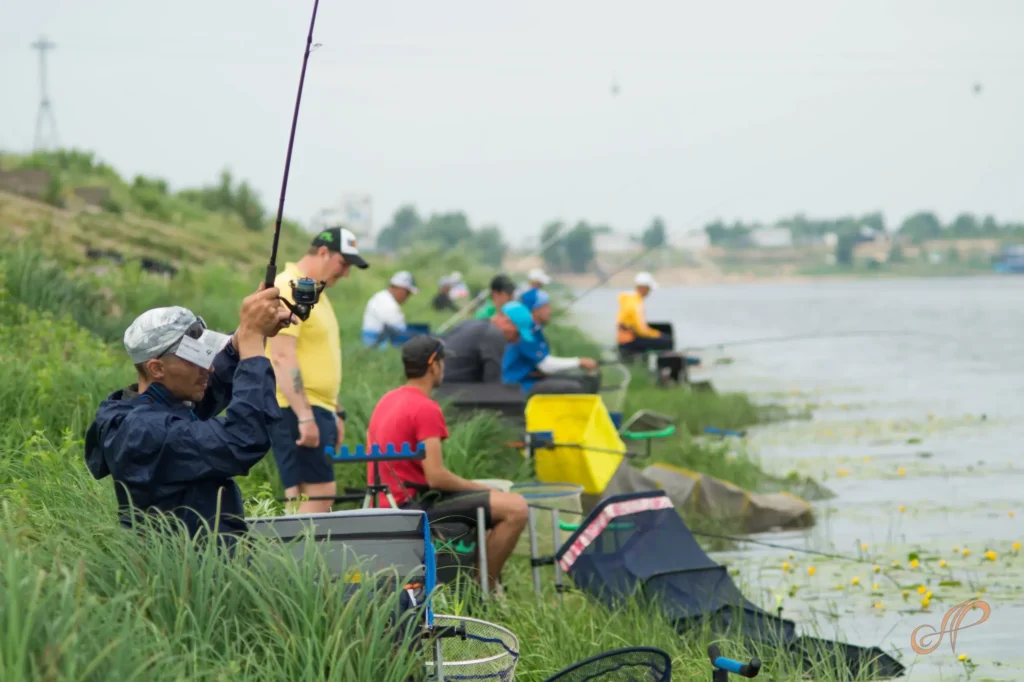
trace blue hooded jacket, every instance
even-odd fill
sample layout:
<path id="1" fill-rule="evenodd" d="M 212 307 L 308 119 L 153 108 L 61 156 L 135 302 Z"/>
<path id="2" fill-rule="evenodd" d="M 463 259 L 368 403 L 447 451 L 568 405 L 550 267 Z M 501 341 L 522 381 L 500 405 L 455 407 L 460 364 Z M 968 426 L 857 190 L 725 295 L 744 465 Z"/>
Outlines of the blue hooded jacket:
<path id="1" fill-rule="evenodd" d="M 202 528 L 202 520 L 226 535 L 239 535 L 247 530 L 241 493 L 232 477 L 245 474 L 269 452 L 271 427 L 282 416 L 276 400 L 276 381 L 269 359 L 261 356 L 241 360 L 230 343 L 215 358 L 204 398 L 196 405 L 177 399 L 161 384 L 153 384 L 141 395 L 137 393 L 137 385 L 111 393 L 98 407 L 97 414 L 86 435 L 85 458 L 89 470 L 97 480 L 112 476 L 122 525 L 130 527 L 129 501 L 137 513 L 153 509 L 176 515 L 192 537 Z M 214 417 L 226 408 L 226 415 Z"/>

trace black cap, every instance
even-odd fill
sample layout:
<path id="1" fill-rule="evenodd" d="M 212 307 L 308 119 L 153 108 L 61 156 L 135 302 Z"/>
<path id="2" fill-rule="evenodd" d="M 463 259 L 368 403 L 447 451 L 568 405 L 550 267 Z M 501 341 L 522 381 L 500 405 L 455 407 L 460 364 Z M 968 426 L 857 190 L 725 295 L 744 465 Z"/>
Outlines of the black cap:
<path id="1" fill-rule="evenodd" d="M 514 294 L 516 290 L 516 286 L 512 279 L 503 273 L 497 275 L 491 280 L 490 289 L 493 292 L 498 292 Z"/>
<path id="2" fill-rule="evenodd" d="M 323 230 L 316 235 L 311 244 L 313 247 L 326 246 L 329 250 L 341 253 L 348 263 L 364 270 L 370 265 L 361 257 L 356 247 L 356 237 L 350 230 L 340 227 L 331 227 Z"/>
<path id="3" fill-rule="evenodd" d="M 447 350 L 443 340 L 426 334 L 415 336 L 402 345 L 402 361 L 407 376 L 413 378 L 425 375 L 430 365 L 452 354 Z"/>

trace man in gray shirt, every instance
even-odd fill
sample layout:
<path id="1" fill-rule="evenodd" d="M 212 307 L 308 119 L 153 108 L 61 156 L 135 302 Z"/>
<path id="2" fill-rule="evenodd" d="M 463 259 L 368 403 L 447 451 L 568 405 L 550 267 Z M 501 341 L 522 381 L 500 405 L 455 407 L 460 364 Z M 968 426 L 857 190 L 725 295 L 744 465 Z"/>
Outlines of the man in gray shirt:
<path id="1" fill-rule="evenodd" d="M 459 323 L 443 336 L 447 354 L 443 381 L 447 383 L 501 383 L 502 361 L 506 344 L 518 340 L 518 331 L 514 324 L 503 313 L 499 312 L 489 319 L 470 320 Z"/>

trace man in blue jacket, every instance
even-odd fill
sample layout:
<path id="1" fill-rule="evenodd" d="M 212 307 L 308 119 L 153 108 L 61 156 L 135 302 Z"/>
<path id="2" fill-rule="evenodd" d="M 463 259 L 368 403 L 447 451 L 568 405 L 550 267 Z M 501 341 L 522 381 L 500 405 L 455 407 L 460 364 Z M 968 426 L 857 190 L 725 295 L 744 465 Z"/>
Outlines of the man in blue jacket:
<path id="1" fill-rule="evenodd" d="M 207 329 L 204 321 L 183 307 L 154 308 L 140 315 L 124 333 L 124 346 L 138 373 L 138 383 L 110 394 L 100 405 L 85 441 L 85 460 L 95 479 L 113 478 L 122 526 L 133 526 L 132 507 L 139 520 L 145 513 L 166 512 L 178 518 L 192 537 L 206 524 L 228 538 L 247 531 L 241 492 L 232 477 L 245 474 L 270 451 L 272 423 L 281 418 L 273 369 L 265 353 L 265 340 L 292 322 L 292 315 L 279 301 L 279 289 L 262 287 L 242 302 L 238 329 L 229 337 Z M 215 416 L 226 409 L 225 417 Z"/>
<path id="2" fill-rule="evenodd" d="M 594 359 L 582 357 L 560 357 L 552 355 L 543 330 L 543 324 L 550 320 L 550 299 L 544 290 L 532 290 L 523 295 L 523 302 L 511 302 L 504 305 L 501 311 L 512 321 L 519 333 L 517 342 L 506 345 L 502 366 L 502 381 L 506 384 L 518 384 L 528 396 L 539 394 L 596 393 L 600 385 L 600 376 L 595 374 L 580 374 L 579 369 L 590 373 L 598 367 Z"/>

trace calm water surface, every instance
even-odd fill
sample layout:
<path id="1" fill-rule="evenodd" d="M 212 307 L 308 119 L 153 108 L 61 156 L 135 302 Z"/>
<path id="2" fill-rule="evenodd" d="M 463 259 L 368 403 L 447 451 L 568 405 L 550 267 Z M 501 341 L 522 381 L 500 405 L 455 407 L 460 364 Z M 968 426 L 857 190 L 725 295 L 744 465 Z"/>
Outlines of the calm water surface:
<path id="1" fill-rule="evenodd" d="M 740 570 L 737 578 L 749 598 L 772 610 L 781 598 L 784 613 L 804 630 L 901 653 L 911 681 L 968 679 L 957 654 L 967 654 L 977 665 L 971 680 L 1024 679 L 1024 652 L 1016 632 L 1024 633 L 1024 555 L 1011 547 L 1024 539 L 1024 466 L 1019 457 L 1024 437 L 1024 276 L 975 278 L 751 284 L 659 289 L 647 302 L 648 319 L 673 322 L 679 348 L 770 337 L 880 331 L 902 333 L 731 346 L 697 352 L 706 363 L 693 378 L 711 380 L 718 391 L 745 391 L 759 400 L 811 406 L 814 419 L 755 427 L 741 447 L 774 474 L 796 470 L 822 481 L 837 497 L 813 503 L 818 521 L 811 530 L 759 534 L 758 540 L 861 558 L 861 564 L 746 544 L 740 550 L 717 553 L 714 558 Z M 921 657 L 910 648 L 912 630 L 922 624 L 938 627 L 950 606 L 979 595 L 992 606 L 988 621 L 959 633 L 954 654 L 947 636 L 935 652 Z M 613 342 L 617 290 L 596 290 L 573 307 L 576 321 L 607 343 Z M 927 610 L 922 608 L 918 585 L 933 593 Z M 910 567 L 910 552 L 920 555 L 917 568 Z M 731 358 L 731 365 L 712 364 L 719 357 Z M 987 549 L 997 553 L 994 561 L 984 559 Z"/>

